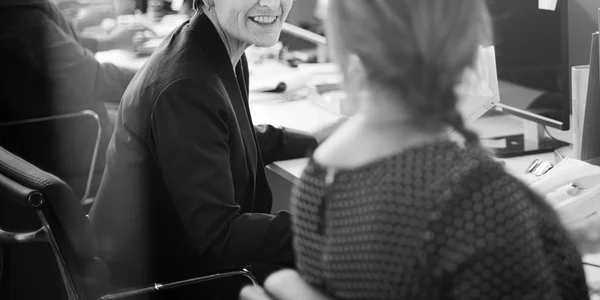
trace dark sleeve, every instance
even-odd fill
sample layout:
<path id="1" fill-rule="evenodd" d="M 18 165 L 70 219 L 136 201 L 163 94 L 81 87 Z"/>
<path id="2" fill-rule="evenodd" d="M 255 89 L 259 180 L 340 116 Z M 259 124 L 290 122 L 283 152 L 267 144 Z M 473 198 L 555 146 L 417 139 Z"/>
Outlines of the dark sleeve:
<path id="1" fill-rule="evenodd" d="M 274 215 L 251 213 L 242 214 L 234 199 L 234 189 L 230 163 L 230 149 L 228 145 L 229 130 L 228 126 L 229 112 L 225 107 L 225 102 L 217 91 L 210 87 L 205 87 L 199 80 L 183 79 L 173 83 L 162 92 L 153 109 L 151 126 L 155 155 L 164 179 L 187 234 L 200 253 L 219 259 L 241 263 L 252 262 L 293 262 L 291 240 L 290 213 L 282 212 Z"/>
<path id="2" fill-rule="evenodd" d="M 78 35 L 72 20 L 68 20 L 65 16 L 57 6 L 57 5 L 51 2 L 47 2 L 47 7 L 48 17 L 53 21 L 55 25 L 59 28 L 67 35 L 81 45 L 86 49 L 90 50 L 92 53 L 96 53 L 98 49 L 98 42 L 96 38 L 90 37 L 86 37 Z"/>
<path id="3" fill-rule="evenodd" d="M 287 128 L 276 128 L 270 125 L 257 125 L 255 128 L 261 152 L 264 162 L 266 165 L 276 161 L 299 158 L 308 156 L 317 146 L 317 141 L 313 136 L 307 133 L 300 131 Z"/>
<path id="4" fill-rule="evenodd" d="M 533 205 L 514 178 L 507 175 L 491 172 L 489 168 L 487 172 L 472 172 L 453 188 L 453 198 L 441 214 L 442 218 L 434 224 L 430 243 L 437 251 L 436 255 L 439 259 L 434 269 L 444 289 L 442 293 L 447 294 L 449 299 L 561 299 L 555 280 L 556 273 L 552 270 L 548 254 L 544 246 L 546 242 L 541 233 L 543 229 L 539 221 L 541 212 Z"/>
<path id="5" fill-rule="evenodd" d="M 101 64 L 95 58 L 93 53 L 83 47 L 75 37 L 66 32 L 57 24 L 48 18 L 40 20 L 44 29 L 46 38 L 44 51 L 48 56 L 49 67 L 48 72 L 53 81 L 53 87 L 56 99 L 69 99 L 73 101 L 114 102 L 119 102 L 124 92 L 135 73 L 130 70 L 119 68 L 111 64 Z"/>
<path id="6" fill-rule="evenodd" d="M 96 53 L 98 50 L 99 43 L 98 40 L 92 37 L 80 36 L 79 39 L 81 45 L 85 48 L 92 52 L 92 53 Z"/>

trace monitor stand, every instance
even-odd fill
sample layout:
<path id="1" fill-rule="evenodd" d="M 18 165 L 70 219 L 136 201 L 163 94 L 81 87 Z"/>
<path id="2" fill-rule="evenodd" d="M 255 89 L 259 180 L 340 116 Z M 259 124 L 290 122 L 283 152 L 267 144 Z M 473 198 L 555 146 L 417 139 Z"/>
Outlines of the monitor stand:
<path id="1" fill-rule="evenodd" d="M 569 143 L 553 139 L 547 135 L 544 126 L 533 122 L 525 121 L 525 129 L 523 134 L 503 136 L 486 139 L 488 143 L 484 140 L 484 144 L 494 145 L 490 148 L 497 158 L 506 158 L 544 153 L 551 152 L 559 148 L 570 145 Z"/>

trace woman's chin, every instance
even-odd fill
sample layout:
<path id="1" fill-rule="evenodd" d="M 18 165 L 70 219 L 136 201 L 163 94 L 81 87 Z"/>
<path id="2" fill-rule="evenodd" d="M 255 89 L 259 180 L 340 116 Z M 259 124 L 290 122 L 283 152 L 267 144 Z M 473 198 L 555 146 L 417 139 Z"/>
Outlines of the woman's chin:
<path id="1" fill-rule="evenodd" d="M 271 47 L 275 45 L 276 45 L 279 40 L 279 34 L 275 35 L 265 35 L 258 37 L 255 39 L 254 46 L 261 47 Z"/>

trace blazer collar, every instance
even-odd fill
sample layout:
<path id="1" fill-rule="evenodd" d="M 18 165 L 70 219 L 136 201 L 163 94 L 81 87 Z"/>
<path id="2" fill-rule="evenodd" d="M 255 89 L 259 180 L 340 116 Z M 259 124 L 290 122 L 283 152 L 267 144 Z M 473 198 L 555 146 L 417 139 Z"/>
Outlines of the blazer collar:
<path id="1" fill-rule="evenodd" d="M 236 77 L 234 71 L 227 49 L 217 30 L 211 20 L 204 14 L 199 12 L 194 15 L 190 21 L 190 25 L 191 29 L 201 42 L 203 49 L 212 62 L 220 76 L 229 80 L 236 81 Z M 236 70 L 239 74 L 243 69 L 242 65 L 245 60 L 240 58 L 240 61 L 236 67 Z"/>

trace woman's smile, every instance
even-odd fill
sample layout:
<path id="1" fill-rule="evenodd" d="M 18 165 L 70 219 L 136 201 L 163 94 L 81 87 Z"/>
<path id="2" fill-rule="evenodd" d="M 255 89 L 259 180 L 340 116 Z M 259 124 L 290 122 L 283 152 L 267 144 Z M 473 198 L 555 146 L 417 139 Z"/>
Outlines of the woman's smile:
<path id="1" fill-rule="evenodd" d="M 260 15 L 256 16 L 253 16 L 249 17 L 250 21 L 261 27 L 267 28 L 275 25 L 279 19 L 279 16 L 267 15 Z"/>

